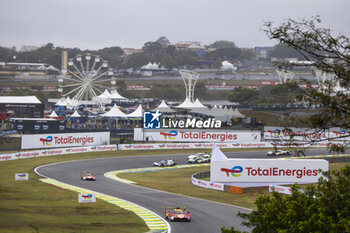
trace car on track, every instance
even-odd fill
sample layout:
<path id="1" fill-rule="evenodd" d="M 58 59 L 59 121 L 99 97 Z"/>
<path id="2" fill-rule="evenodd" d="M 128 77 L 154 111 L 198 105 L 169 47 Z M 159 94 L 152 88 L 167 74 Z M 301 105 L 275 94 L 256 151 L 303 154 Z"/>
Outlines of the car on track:
<path id="1" fill-rule="evenodd" d="M 166 207 L 165 214 L 165 218 L 166 218 L 170 221 L 177 221 L 175 220 L 182 221 L 191 221 L 191 214 L 187 209 L 186 207 Z"/>
<path id="2" fill-rule="evenodd" d="M 173 166 L 177 165 L 177 161 L 174 161 L 173 159 L 169 159 L 167 160 L 163 160 L 156 162 L 153 163 L 153 166 L 158 167 L 166 167 Z"/>
<path id="3" fill-rule="evenodd" d="M 276 156 L 287 155 L 291 155 L 291 151 L 289 150 L 276 150 L 274 151 L 269 151 L 267 152 L 267 156 Z"/>
<path id="4" fill-rule="evenodd" d="M 199 153 L 193 154 L 188 156 L 188 163 L 209 163 L 211 159 L 211 157 L 209 153 L 205 152 L 206 153 Z"/>
<path id="5" fill-rule="evenodd" d="M 94 173 L 88 172 L 81 172 L 81 180 L 89 180 L 96 181 L 96 175 Z"/>

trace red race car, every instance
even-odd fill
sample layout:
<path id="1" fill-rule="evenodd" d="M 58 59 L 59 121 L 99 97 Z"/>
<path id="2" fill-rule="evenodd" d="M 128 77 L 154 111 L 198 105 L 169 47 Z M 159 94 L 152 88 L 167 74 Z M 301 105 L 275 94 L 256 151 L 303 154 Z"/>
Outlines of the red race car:
<path id="1" fill-rule="evenodd" d="M 191 213 L 185 208 L 187 207 L 166 207 L 165 213 L 165 217 L 170 221 L 180 220 L 181 221 L 191 221 Z"/>
<path id="2" fill-rule="evenodd" d="M 96 177 L 94 173 L 88 172 L 81 172 L 81 179 L 84 180 L 90 180 L 95 181 L 96 179 Z"/>

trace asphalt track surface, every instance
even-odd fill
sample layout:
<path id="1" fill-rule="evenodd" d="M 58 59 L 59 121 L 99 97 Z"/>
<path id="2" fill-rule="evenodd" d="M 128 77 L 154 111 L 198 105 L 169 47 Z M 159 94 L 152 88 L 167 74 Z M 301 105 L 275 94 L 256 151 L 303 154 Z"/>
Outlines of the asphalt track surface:
<path id="1" fill-rule="evenodd" d="M 240 224 L 242 220 L 236 216 L 238 212 L 250 212 L 248 210 L 230 205 L 170 193 L 146 188 L 140 186 L 127 184 L 123 183 L 104 177 L 104 173 L 117 170 L 136 168 L 151 167 L 154 161 L 171 158 L 179 161 L 179 164 L 186 164 L 188 154 L 181 154 L 177 155 L 138 156 L 126 157 L 104 158 L 55 163 L 43 166 L 37 169 L 39 173 L 47 177 L 72 185 L 113 196 L 127 200 L 142 206 L 164 217 L 165 207 L 170 206 L 186 206 L 192 214 L 192 222 L 170 222 L 171 230 L 172 233 L 209 233 L 221 232 L 220 228 L 224 226 L 227 228 L 234 226 L 236 230 L 240 230 L 251 231 Z M 255 152 L 225 152 L 226 156 L 230 158 L 267 158 L 266 151 L 259 151 Z M 81 181 L 80 176 L 81 171 L 90 171 L 96 173 L 96 181 Z M 308 155 L 323 155 L 327 154 L 327 150 L 310 150 Z"/>

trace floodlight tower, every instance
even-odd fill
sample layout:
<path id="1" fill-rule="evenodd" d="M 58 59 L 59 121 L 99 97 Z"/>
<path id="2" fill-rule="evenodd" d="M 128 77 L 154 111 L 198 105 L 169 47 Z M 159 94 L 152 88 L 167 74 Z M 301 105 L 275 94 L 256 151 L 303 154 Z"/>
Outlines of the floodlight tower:
<path id="1" fill-rule="evenodd" d="M 281 83 L 285 83 L 288 81 L 294 80 L 293 79 L 295 75 L 295 73 L 285 70 L 276 70 L 278 77 Z"/>
<path id="2" fill-rule="evenodd" d="M 180 70 L 179 72 L 182 77 L 185 84 L 186 92 L 186 100 L 187 98 L 192 102 L 194 102 L 194 91 L 195 85 L 198 79 L 199 75 L 198 73 L 192 71 L 186 70 Z"/>

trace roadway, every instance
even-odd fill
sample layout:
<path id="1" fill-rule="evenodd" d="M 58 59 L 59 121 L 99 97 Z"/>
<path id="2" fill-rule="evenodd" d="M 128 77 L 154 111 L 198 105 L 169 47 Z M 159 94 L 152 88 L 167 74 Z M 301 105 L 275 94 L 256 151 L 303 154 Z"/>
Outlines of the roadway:
<path id="1" fill-rule="evenodd" d="M 170 193 L 151 189 L 135 185 L 131 185 L 123 183 L 104 177 L 105 172 L 125 169 L 136 168 L 151 167 L 154 161 L 171 158 L 179 161 L 179 164 L 186 164 L 188 154 L 180 154 L 176 155 L 138 156 L 126 157 L 104 158 L 64 162 L 46 165 L 36 169 L 42 175 L 65 183 L 127 200 L 142 206 L 164 217 L 165 206 L 186 206 L 190 211 L 192 215 L 192 222 L 170 222 L 171 230 L 172 233 L 180 233 L 184 232 L 191 233 L 208 233 L 221 232 L 220 228 L 224 226 L 228 228 L 234 226 L 236 230 L 240 230 L 251 231 L 240 225 L 241 219 L 237 217 L 237 212 L 249 212 L 249 210 L 244 209 L 230 205 Z M 232 158 L 266 158 L 266 151 L 259 151 L 255 152 L 226 152 L 227 157 Z M 90 171 L 96 173 L 96 181 L 92 182 L 82 181 L 79 174 L 83 171 Z M 327 150 L 310 150 L 309 155 L 316 155 L 327 154 Z"/>

